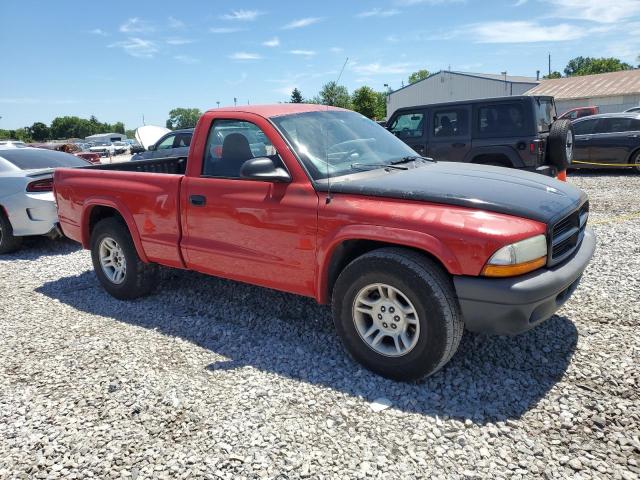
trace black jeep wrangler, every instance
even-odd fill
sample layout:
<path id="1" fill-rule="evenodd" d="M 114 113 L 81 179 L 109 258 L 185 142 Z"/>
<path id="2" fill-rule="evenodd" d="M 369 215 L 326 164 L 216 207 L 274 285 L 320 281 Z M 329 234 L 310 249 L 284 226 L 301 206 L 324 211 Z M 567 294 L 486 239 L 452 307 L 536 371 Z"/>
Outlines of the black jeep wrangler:
<path id="1" fill-rule="evenodd" d="M 570 120 L 557 120 L 553 96 L 511 96 L 444 103 L 402 108 L 395 111 L 387 123 L 387 128 L 421 155 L 444 161 L 468 162 L 524 169 L 553 176 L 570 166 L 573 155 L 574 134 Z"/>

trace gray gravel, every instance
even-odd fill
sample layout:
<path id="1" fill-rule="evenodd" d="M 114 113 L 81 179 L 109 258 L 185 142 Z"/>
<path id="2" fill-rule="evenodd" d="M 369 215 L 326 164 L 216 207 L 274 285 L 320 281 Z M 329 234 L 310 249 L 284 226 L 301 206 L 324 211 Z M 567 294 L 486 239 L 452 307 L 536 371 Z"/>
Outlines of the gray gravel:
<path id="1" fill-rule="evenodd" d="M 569 180 L 588 191 L 599 244 L 595 257 L 574 297 L 556 316 L 533 331 L 515 338 L 465 335 L 459 352 L 441 372 L 417 384 L 397 384 L 366 372 L 345 356 L 333 331 L 329 310 L 302 298 L 186 272 L 163 271 L 163 289 L 147 299 L 125 303 L 109 297 L 96 283 L 88 253 L 69 241 L 30 240 L 29 247 L 0 260 L 0 478 L 448 478 L 638 478 L 640 471 L 640 337 L 637 329 L 640 318 L 640 176 L 624 173 L 574 175 Z"/>

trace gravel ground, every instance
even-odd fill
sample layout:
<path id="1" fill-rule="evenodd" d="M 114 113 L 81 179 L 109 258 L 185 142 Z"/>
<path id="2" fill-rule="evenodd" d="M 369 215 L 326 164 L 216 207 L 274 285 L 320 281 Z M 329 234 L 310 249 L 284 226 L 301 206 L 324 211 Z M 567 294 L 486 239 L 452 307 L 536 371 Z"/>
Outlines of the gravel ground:
<path id="1" fill-rule="evenodd" d="M 346 357 L 333 331 L 329 310 L 306 299 L 186 272 L 163 271 L 163 286 L 153 297 L 125 303 L 109 297 L 97 284 L 88 254 L 69 241 L 30 240 L 29 247 L 0 260 L 0 478 L 448 478 L 638 478 L 640 473 L 640 339 L 638 335 L 640 276 L 640 175 L 604 172 L 571 176 L 570 180 L 591 194 L 591 221 L 600 240 L 596 255 L 575 295 L 560 312 L 535 330 L 514 338 L 465 335 L 459 353 L 440 373 L 417 384 L 394 383 L 366 372 Z"/>

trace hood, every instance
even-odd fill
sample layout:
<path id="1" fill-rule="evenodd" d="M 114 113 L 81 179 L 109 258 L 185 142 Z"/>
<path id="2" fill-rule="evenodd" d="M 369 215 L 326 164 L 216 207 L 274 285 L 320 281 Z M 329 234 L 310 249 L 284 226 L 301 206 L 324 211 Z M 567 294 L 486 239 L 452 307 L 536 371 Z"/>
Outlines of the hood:
<path id="1" fill-rule="evenodd" d="M 135 130 L 135 137 L 139 144 L 143 146 L 146 150 L 150 146 L 155 144 L 162 136 L 171 131 L 170 129 L 164 127 L 149 125 L 141 127 Z"/>
<path id="2" fill-rule="evenodd" d="M 555 222 L 580 206 L 587 198 L 585 193 L 569 184 L 541 174 L 513 169 L 481 165 L 446 162 L 420 163 L 413 169 L 409 163 L 407 170 L 393 170 L 387 171 L 380 169 L 362 174 L 356 174 L 336 179 L 331 184 L 331 192 L 422 201 L 466 207 L 528 218 L 548 224 Z M 322 183 L 317 190 L 327 191 L 326 183 Z"/>

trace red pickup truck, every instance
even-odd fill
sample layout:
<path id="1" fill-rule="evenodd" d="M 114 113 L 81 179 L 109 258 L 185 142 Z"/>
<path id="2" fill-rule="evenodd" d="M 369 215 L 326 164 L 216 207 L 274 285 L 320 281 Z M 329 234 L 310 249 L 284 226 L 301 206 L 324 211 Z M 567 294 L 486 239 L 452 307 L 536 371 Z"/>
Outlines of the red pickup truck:
<path id="1" fill-rule="evenodd" d="M 124 300 L 147 294 L 155 287 L 157 264 L 186 269 L 312 297 L 322 304 L 331 303 L 336 328 L 347 350 L 366 367 L 382 375 L 406 381 L 436 372 L 454 355 L 465 327 L 471 331 L 510 334 L 526 331 L 549 317 L 572 295 L 595 249 L 595 237 L 587 226 L 588 200 L 584 193 L 570 185 L 533 173 L 489 166 L 441 162 L 421 157 L 382 127 L 355 112 L 314 105 L 286 104 L 217 109 L 206 112 L 198 122 L 187 158 L 160 159 L 55 171 L 54 186 L 61 226 L 65 234 L 90 249 L 97 278 L 109 294 Z"/>

